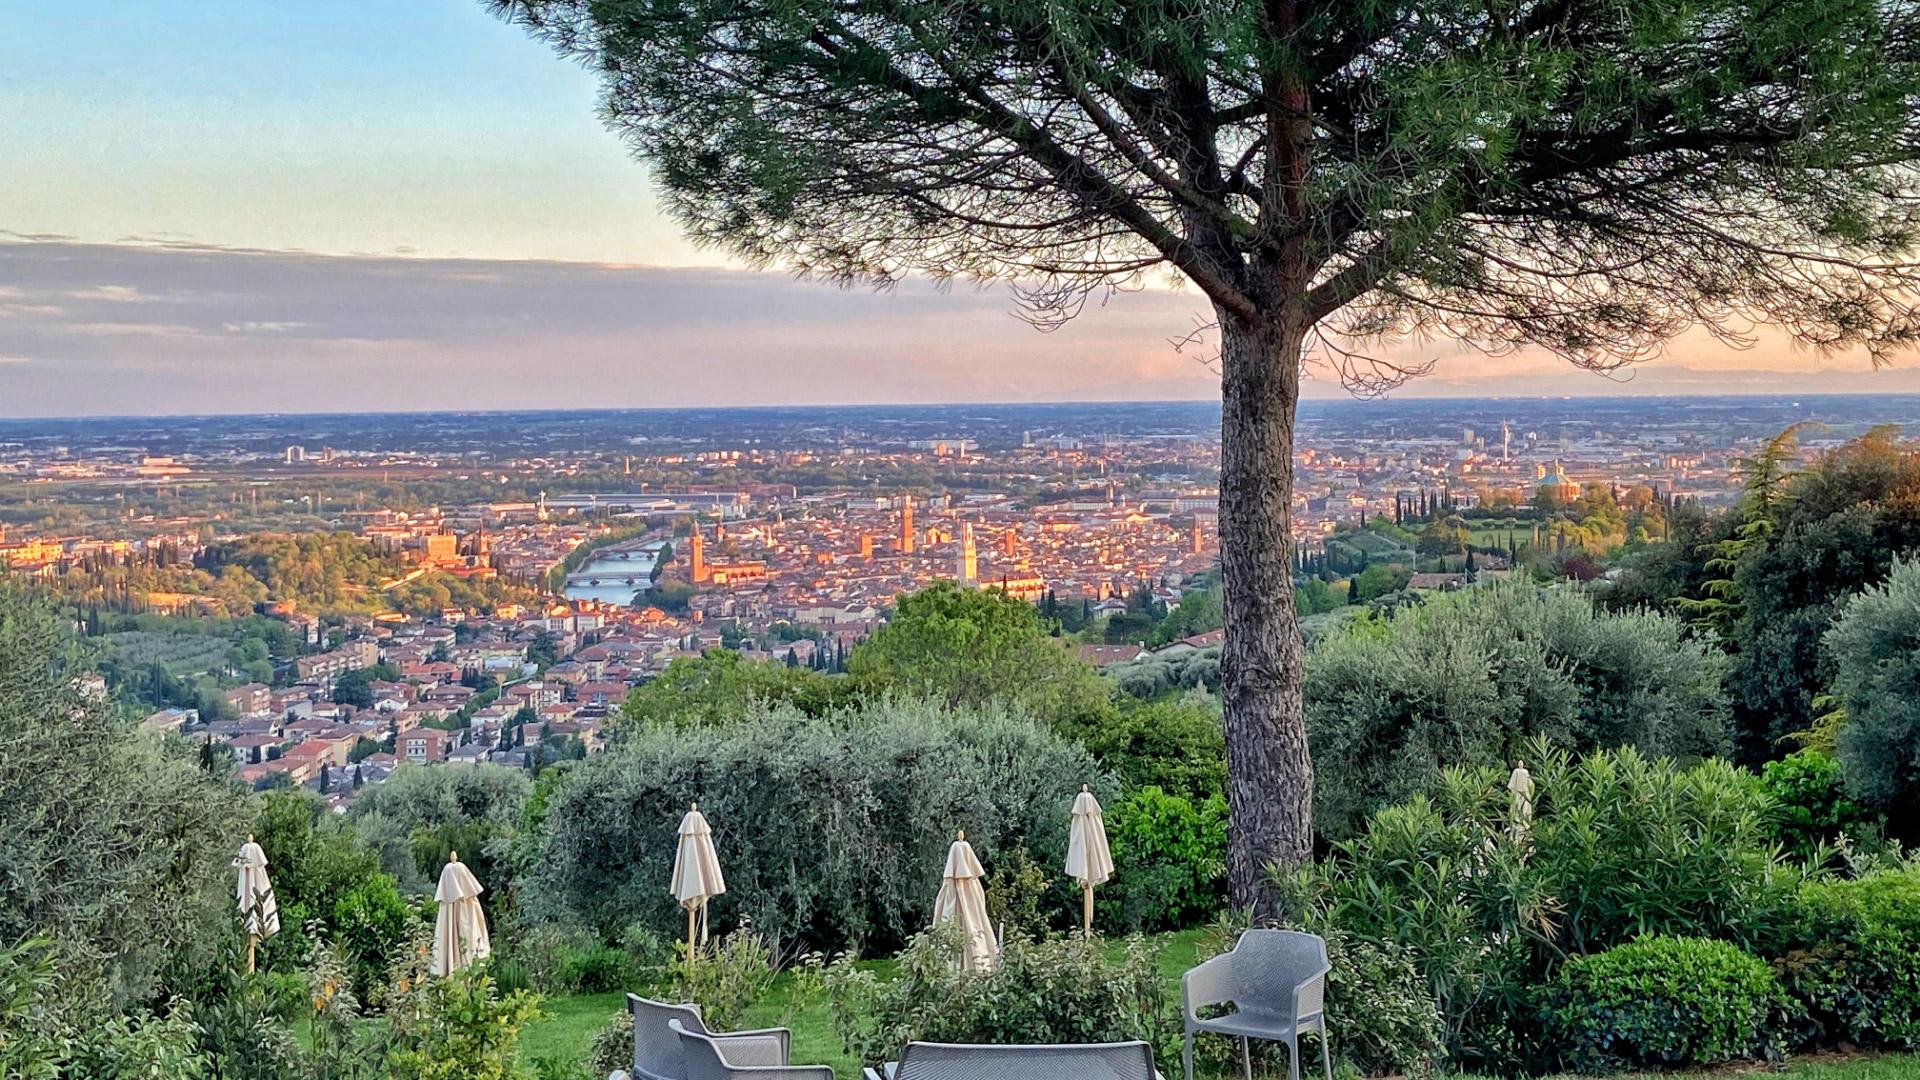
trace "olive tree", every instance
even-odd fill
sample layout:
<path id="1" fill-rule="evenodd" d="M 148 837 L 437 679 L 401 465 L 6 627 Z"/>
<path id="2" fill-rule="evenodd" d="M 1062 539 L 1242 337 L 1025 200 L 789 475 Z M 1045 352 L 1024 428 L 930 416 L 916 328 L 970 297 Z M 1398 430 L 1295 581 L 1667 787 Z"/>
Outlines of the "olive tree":
<path id="1" fill-rule="evenodd" d="M 1496 352 L 1538 346 L 1595 370 L 1633 363 L 1691 327 L 1740 340 L 1761 322 L 1817 347 L 1865 345 L 1878 357 L 1912 339 L 1916 48 L 1917 0 L 1074 0 L 489 0 L 497 11 L 602 73 L 607 119 L 651 165 L 671 211 L 694 238 L 760 262 L 840 282 L 890 283 L 905 274 L 1009 280 L 1042 329 L 1074 316 L 1093 295 L 1162 274 L 1193 285 L 1213 309 L 1223 398 L 1220 509 L 1226 624 L 1222 666 L 1233 828 L 1230 876 L 1238 902 L 1264 901 L 1262 864 L 1310 856 L 1312 775 L 1300 700 L 1302 657 L 1290 575 L 1295 410 L 1304 370 L 1316 364 L 1360 393 L 1377 393 L 1426 368 L 1389 360 L 1385 343 L 1444 335 Z"/>

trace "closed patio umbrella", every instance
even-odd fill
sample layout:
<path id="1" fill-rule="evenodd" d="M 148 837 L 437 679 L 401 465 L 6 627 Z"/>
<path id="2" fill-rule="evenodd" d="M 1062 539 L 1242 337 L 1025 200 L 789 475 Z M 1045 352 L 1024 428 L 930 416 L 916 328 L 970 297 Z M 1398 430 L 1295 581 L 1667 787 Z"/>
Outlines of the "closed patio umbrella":
<path id="1" fill-rule="evenodd" d="M 258 943 L 278 932 L 280 925 L 275 896 L 267 871 L 267 860 L 262 849 L 251 834 L 232 863 L 237 871 L 236 899 L 243 919 L 248 948 L 246 969 L 251 973 L 255 968 L 255 951 Z"/>
<path id="2" fill-rule="evenodd" d="M 708 823 L 695 802 L 682 820 L 678 830 L 678 841 L 669 890 L 688 915 L 688 944 L 690 953 L 707 940 L 707 910 L 710 899 L 726 892 L 726 887 Z"/>
<path id="3" fill-rule="evenodd" d="M 959 927 L 963 940 L 959 960 L 962 970 L 991 971 L 997 962 L 998 946 L 991 929 L 982 882 L 984 871 L 962 830 L 949 850 L 940 889 L 935 902 L 934 925 L 950 922 Z"/>
<path id="4" fill-rule="evenodd" d="M 1090 934 L 1093 912 L 1093 888 L 1110 879 L 1114 868 L 1104 827 L 1101 807 L 1087 786 L 1083 785 L 1072 806 L 1069 844 L 1065 869 L 1068 876 L 1081 883 L 1083 903 L 1083 931 Z"/>
<path id="5" fill-rule="evenodd" d="M 457 852 L 450 852 L 448 861 L 439 880 L 435 895 L 438 907 L 431 960 L 432 974 L 448 977 L 490 954 L 489 936 L 479 897 L 484 890 L 469 869 L 457 859 Z"/>
<path id="6" fill-rule="evenodd" d="M 1510 775 L 1508 788 L 1511 798 L 1511 829 L 1515 842 L 1523 841 L 1529 833 L 1534 810 L 1535 785 L 1523 760 L 1519 760 Z"/>

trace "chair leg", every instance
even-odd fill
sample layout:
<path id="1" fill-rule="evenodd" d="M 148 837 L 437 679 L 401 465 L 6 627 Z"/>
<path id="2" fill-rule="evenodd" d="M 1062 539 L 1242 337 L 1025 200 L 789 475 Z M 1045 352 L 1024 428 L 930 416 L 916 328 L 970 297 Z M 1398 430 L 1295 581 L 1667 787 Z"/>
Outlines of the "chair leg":
<path id="1" fill-rule="evenodd" d="M 1324 1026 L 1319 1033 L 1319 1040 L 1321 1044 L 1326 1080 L 1333 1080 L 1333 1075 L 1331 1069 L 1330 1050 L 1328 1034 Z"/>
<path id="2" fill-rule="evenodd" d="M 1194 1080 L 1194 1033 L 1189 1030 L 1184 1033 L 1183 1046 L 1183 1058 L 1185 1073 L 1185 1080 Z"/>
<path id="3" fill-rule="evenodd" d="M 1300 1080 L 1299 1045 L 1298 1032 L 1287 1042 L 1289 1058 L 1289 1073 L 1291 1080 Z"/>
<path id="4" fill-rule="evenodd" d="M 1250 1050 L 1250 1040 L 1243 1036 L 1241 1043 L 1244 1076 L 1246 1080 L 1253 1080 Z"/>

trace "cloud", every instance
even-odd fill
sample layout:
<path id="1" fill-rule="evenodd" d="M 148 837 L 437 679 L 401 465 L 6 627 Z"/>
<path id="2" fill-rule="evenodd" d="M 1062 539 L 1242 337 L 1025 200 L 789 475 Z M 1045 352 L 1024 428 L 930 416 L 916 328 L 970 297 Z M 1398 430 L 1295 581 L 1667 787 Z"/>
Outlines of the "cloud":
<path id="1" fill-rule="evenodd" d="M 1054 334 L 1039 334 L 1016 318 L 1013 299 L 1001 288 L 940 288 L 914 280 L 884 292 L 840 289 L 776 273 L 564 262 L 321 255 L 217 246 L 167 236 L 129 244 L 82 244 L 56 239 L 0 243 L 0 356 L 33 357 L 0 370 L 0 415 L 54 415 L 1044 400 L 1211 398 L 1218 394 L 1218 377 L 1170 342 L 1210 316 L 1201 294 L 1155 289 L 1120 294 Z M 1540 356 L 1487 358 L 1452 342 L 1400 344 L 1387 352 L 1398 359 L 1439 358 L 1439 371 L 1402 394 L 1449 395 L 1751 391 L 1747 369 L 1772 369 L 1768 386 L 1817 389 L 1833 380 L 1807 374 L 1818 366 L 1864 372 L 1865 362 L 1848 356 L 1822 362 L 1782 347 L 1742 353 L 1683 338 L 1670 361 L 1649 366 L 1626 388 Z M 1322 376 L 1306 384 L 1310 396 L 1338 396 L 1338 384 Z"/>

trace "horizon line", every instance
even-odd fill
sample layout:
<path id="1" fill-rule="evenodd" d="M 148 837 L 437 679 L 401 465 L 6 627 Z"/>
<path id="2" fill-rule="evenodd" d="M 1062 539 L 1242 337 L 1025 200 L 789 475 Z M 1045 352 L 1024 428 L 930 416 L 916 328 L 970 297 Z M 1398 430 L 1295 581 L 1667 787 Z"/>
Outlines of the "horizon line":
<path id="1" fill-rule="evenodd" d="M 918 409 L 1036 407 L 1057 408 L 1144 405 L 1221 405 L 1218 398 L 1104 399 L 861 403 L 857 402 L 789 404 L 774 403 L 655 406 L 532 406 L 517 408 L 376 409 L 291 411 L 66 414 L 56 415 L 0 415 L 0 424 L 145 420 L 197 420 L 255 418 L 386 417 L 411 416 L 500 416 L 539 413 L 604 414 L 610 413 L 755 412 L 785 409 Z M 1695 400 L 1731 398 L 1792 400 L 1870 397 L 1920 399 L 1920 390 L 1887 392 L 1847 391 L 1782 392 L 1778 391 L 1730 391 L 1717 393 L 1413 395 L 1405 398 L 1364 398 L 1350 395 L 1300 398 L 1298 404 L 1347 402 L 1358 405 L 1389 404 L 1411 400 L 1423 402 L 1500 402 Z"/>

